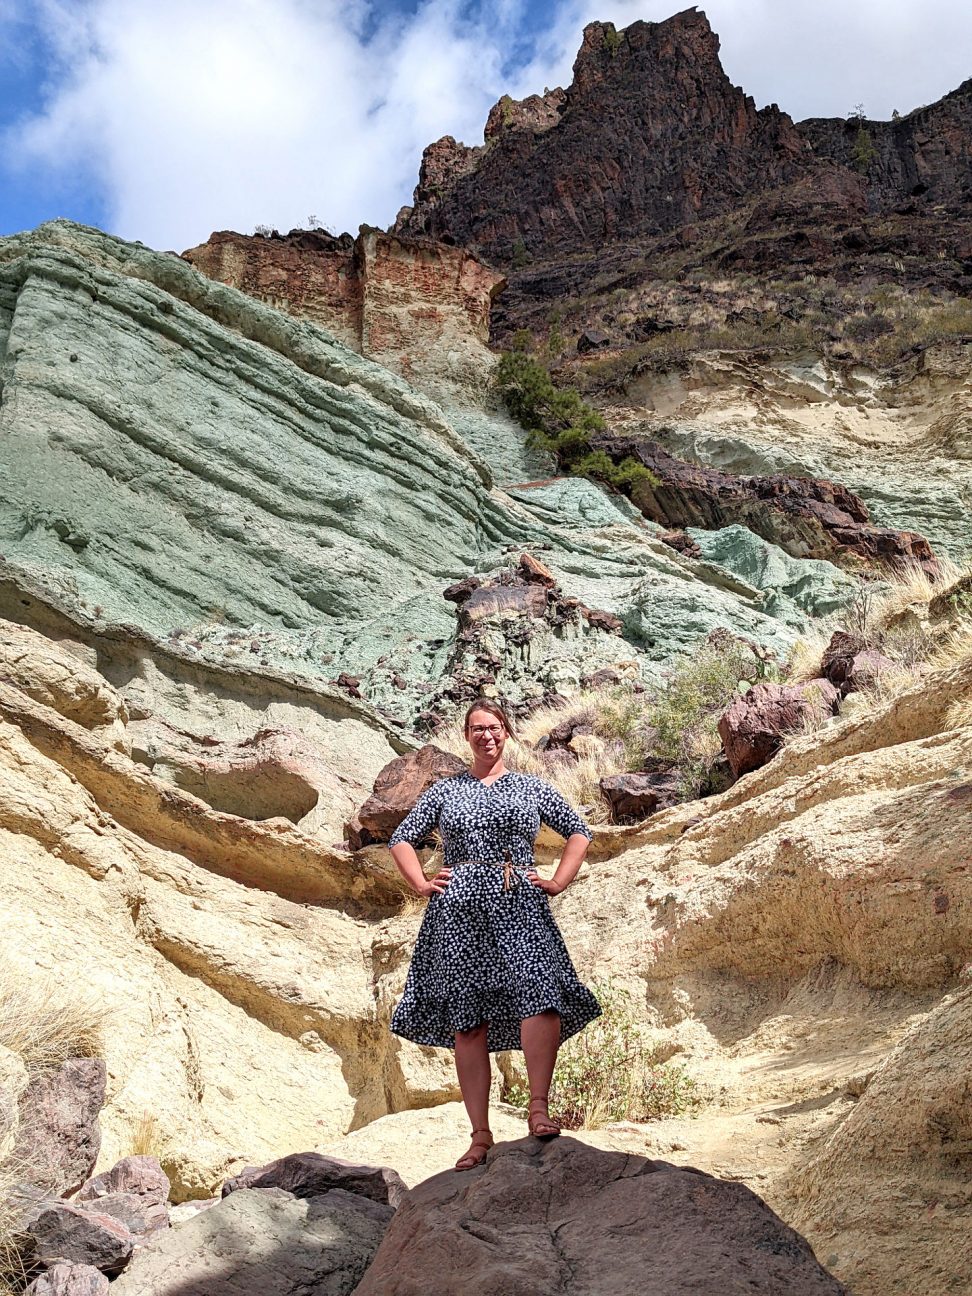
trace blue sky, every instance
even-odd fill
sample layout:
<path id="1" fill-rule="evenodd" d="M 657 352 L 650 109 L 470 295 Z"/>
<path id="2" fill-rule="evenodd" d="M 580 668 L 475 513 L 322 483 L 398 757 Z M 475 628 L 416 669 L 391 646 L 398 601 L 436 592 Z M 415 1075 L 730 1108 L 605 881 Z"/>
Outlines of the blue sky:
<path id="1" fill-rule="evenodd" d="M 662 20 L 681 6 L 649 0 L 275 0 L 0 0 L 0 235 L 61 214 L 152 245 L 182 250 L 222 227 L 251 231 L 258 222 L 286 229 L 315 217 L 337 230 L 368 222 L 384 226 L 410 197 L 423 147 L 444 133 L 478 144 L 488 108 L 503 92 L 520 96 L 570 81 L 570 68 L 586 21 Z M 713 0 L 703 6 L 721 40 L 723 66 L 761 105 L 774 101 L 795 117 L 845 115 L 859 102 L 875 118 L 938 99 L 972 72 L 972 5 L 962 0 Z"/>

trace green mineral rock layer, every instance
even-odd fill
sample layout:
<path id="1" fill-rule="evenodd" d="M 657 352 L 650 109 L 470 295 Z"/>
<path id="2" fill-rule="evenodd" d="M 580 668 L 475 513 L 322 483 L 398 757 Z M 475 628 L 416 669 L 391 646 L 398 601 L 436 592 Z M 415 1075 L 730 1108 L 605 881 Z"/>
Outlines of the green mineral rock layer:
<path id="1" fill-rule="evenodd" d="M 589 627 L 546 633 L 497 681 L 516 692 L 530 674 L 562 685 L 601 665 L 636 658 L 646 674 L 720 624 L 783 651 L 814 614 L 833 607 L 854 584 L 826 563 L 797 564 L 738 527 L 701 540 L 706 560 L 696 563 L 667 549 L 627 503 L 578 478 L 524 484 L 523 473 L 544 468 L 500 416 L 491 440 L 488 413 L 455 417 L 314 325 L 291 318 L 195 272 L 186 261 L 58 220 L 0 242 L 0 550 L 9 566 L 45 586 L 85 618 L 140 627 L 155 638 L 174 637 L 211 660 L 238 655 L 245 635 L 251 669 L 270 666 L 321 682 L 345 671 L 359 677 L 365 698 L 410 720 L 452 659 L 457 629 L 455 607 L 441 598 L 446 584 L 471 574 L 495 574 L 527 548 L 549 565 L 568 595 L 623 617 L 626 638 Z M 506 445 L 512 462 L 498 462 Z"/>

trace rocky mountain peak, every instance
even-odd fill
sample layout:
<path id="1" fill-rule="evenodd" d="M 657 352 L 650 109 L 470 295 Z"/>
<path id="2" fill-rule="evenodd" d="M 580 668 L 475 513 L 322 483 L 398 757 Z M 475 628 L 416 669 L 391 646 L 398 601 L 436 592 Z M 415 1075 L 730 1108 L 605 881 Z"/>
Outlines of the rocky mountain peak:
<path id="1" fill-rule="evenodd" d="M 610 23 L 593 22 L 586 27 L 570 87 L 515 101 L 505 95 L 490 112 L 483 147 L 467 148 L 446 137 L 426 149 L 413 207 L 400 213 L 395 231 L 449 238 L 503 265 L 520 257 L 555 254 L 639 234 L 654 234 L 728 210 L 755 185 L 787 183 L 804 169 L 811 149 L 788 117 L 774 106 L 758 111 L 751 97 L 730 82 L 718 61 L 719 42 L 704 13 L 692 8 L 661 23 L 638 21 L 620 32 Z"/>

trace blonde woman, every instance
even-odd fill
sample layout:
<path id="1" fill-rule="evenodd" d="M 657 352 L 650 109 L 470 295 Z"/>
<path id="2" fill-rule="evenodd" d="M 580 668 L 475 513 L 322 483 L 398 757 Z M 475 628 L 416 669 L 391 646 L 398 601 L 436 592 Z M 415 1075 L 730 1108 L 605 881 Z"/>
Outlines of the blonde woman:
<path id="1" fill-rule="evenodd" d="M 548 897 L 562 892 L 575 878 L 593 835 L 585 822 L 556 789 L 540 777 L 507 770 L 502 752 L 513 731 L 504 707 L 490 699 L 479 699 L 465 713 L 464 732 L 472 753 L 470 768 L 428 787 L 388 842 L 397 866 L 414 892 L 429 899 L 416 944 L 402 999 L 392 1017 L 391 1030 L 420 1044 L 454 1048 L 459 1085 L 472 1126 L 472 1144 L 455 1168 L 464 1171 L 482 1163 L 494 1140 L 489 1126 L 490 1052 L 523 1048 L 530 1091 L 528 1123 L 531 1134 L 552 1139 L 561 1129 L 548 1113 L 548 1095 L 559 1046 L 602 1011 L 592 993 L 579 981 L 549 907 Z M 543 880 L 534 869 L 533 845 L 542 822 L 567 840 L 553 878 Z M 442 839 L 445 862 L 433 878 L 426 878 L 415 850 L 437 825 Z"/>

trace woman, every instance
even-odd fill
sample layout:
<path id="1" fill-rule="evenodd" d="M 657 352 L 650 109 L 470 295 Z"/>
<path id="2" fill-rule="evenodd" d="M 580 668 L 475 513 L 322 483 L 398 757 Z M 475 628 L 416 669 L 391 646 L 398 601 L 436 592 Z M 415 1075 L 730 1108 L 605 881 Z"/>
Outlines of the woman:
<path id="1" fill-rule="evenodd" d="M 481 698 L 468 709 L 463 730 L 472 752 L 471 769 L 436 782 L 424 792 L 388 842 L 397 866 L 415 892 L 430 899 L 416 943 L 404 993 L 390 1023 L 393 1032 L 421 1044 L 454 1048 L 460 1090 L 473 1127 L 471 1148 L 455 1165 L 461 1171 L 482 1164 L 493 1141 L 489 1126 L 490 1052 L 523 1048 L 530 1090 L 529 1131 L 540 1138 L 554 1138 L 561 1129 L 548 1113 L 548 1096 L 559 1044 L 601 1013 L 596 999 L 577 977 L 549 908 L 548 896 L 560 894 L 575 878 L 593 835 L 583 820 L 551 785 L 537 776 L 506 770 L 502 751 L 513 732 L 505 710 L 495 701 Z M 542 821 L 567 839 L 561 859 L 552 879 L 542 879 L 533 867 L 533 844 Z M 414 848 L 439 825 L 445 861 L 434 878 L 426 879 Z"/>

